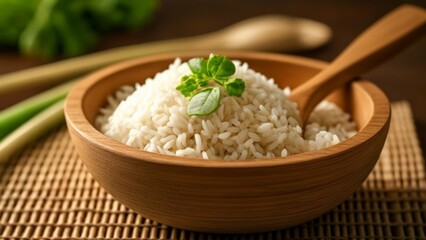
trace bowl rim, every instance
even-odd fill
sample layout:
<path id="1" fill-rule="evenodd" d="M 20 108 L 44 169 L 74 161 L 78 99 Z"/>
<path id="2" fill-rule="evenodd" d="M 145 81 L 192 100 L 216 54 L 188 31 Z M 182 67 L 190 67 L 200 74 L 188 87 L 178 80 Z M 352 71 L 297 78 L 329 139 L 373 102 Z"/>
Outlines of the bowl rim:
<path id="1" fill-rule="evenodd" d="M 389 101 L 383 91 L 374 84 L 362 78 L 351 84 L 360 86 L 362 90 L 367 92 L 374 105 L 373 113 L 369 121 L 353 136 L 338 144 L 323 149 L 305 152 L 292 155 L 285 157 L 279 157 L 259 159 L 250 159 L 230 161 L 221 159 L 217 160 L 208 160 L 197 158 L 183 157 L 150 152 L 128 146 L 105 135 L 95 128 L 89 121 L 83 110 L 83 104 L 84 94 L 91 88 L 104 78 L 130 67 L 154 61 L 169 60 L 171 64 L 176 57 L 185 58 L 203 55 L 208 55 L 211 51 L 176 51 L 149 55 L 119 62 L 103 68 L 82 78 L 72 89 L 67 96 L 64 107 L 65 116 L 68 127 L 73 129 L 82 137 L 105 150 L 129 159 L 143 161 L 155 164 L 201 168 L 249 168 L 270 167 L 286 165 L 295 165 L 315 161 L 325 161 L 332 156 L 338 156 L 350 151 L 352 147 L 368 142 L 378 134 L 381 130 L 389 125 L 391 111 Z M 329 63 L 322 61 L 293 55 L 250 51 L 214 51 L 219 54 L 223 54 L 235 58 L 239 57 L 257 59 L 267 58 L 271 60 L 275 60 L 289 62 L 299 65 L 317 69 L 322 69 Z"/>

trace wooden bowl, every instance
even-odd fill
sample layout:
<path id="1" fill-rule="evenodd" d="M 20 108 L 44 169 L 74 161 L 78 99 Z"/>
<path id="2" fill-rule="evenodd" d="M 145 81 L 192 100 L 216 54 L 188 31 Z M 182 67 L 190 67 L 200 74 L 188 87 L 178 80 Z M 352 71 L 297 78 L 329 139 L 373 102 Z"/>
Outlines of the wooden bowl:
<path id="1" fill-rule="evenodd" d="M 208 56 L 208 52 L 182 54 L 178 53 L 148 56 L 113 65 L 90 75 L 83 80 L 70 92 L 65 105 L 65 111 L 68 128 L 77 152 L 89 171 L 104 189 L 120 202 L 144 216 L 164 224 L 179 228 L 196 231 L 238 233 L 267 231 L 287 227 L 305 222 L 319 216 L 335 207 L 351 195 L 364 181 L 376 163 L 386 138 L 390 119 L 390 108 L 389 101 L 380 89 L 370 82 L 364 80 L 356 81 L 349 86 L 333 93 L 330 99 L 351 113 L 360 130 L 356 135 L 341 143 L 326 149 L 294 155 L 288 157 L 257 160 L 231 161 L 207 160 L 170 156 L 147 152 L 129 147 L 104 135 L 94 127 L 94 122 L 100 108 L 105 105 L 107 96 L 123 85 L 143 81 L 168 67 L 178 55 L 184 60 L 197 56 Z M 250 67 L 276 80 L 280 87 L 288 86 L 293 87 L 310 78 L 326 65 L 326 63 L 294 56 L 248 52 L 223 52 L 232 59 L 239 59 L 248 63 Z"/>

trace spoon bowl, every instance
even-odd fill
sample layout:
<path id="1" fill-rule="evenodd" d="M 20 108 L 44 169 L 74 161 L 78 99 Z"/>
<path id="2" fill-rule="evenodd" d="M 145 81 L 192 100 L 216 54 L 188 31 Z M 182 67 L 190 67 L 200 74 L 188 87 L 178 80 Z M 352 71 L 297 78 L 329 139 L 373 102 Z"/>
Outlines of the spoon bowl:
<path id="1" fill-rule="evenodd" d="M 202 41 L 194 48 L 205 49 L 230 50 L 245 50 L 268 51 L 279 51 L 292 52 L 308 50 L 320 47 L 325 44 L 331 39 L 332 33 L 331 28 L 322 23 L 308 19 L 292 17 L 281 15 L 264 15 L 244 20 L 219 31 L 202 36 Z"/>

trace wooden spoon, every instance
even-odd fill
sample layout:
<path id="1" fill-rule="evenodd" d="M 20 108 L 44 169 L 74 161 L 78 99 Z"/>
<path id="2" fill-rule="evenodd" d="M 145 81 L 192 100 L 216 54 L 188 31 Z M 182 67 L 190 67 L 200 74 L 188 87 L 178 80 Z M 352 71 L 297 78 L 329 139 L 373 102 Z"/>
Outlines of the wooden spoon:
<path id="1" fill-rule="evenodd" d="M 290 95 L 290 99 L 296 102 L 301 113 L 301 119 L 304 126 L 308 118 L 314 107 L 330 93 L 352 79 L 360 74 L 364 73 L 400 51 L 405 47 L 425 33 L 426 17 L 426 11 L 422 8 L 411 5 L 402 5 L 382 18 L 366 30 L 357 38 L 327 67 L 318 74 L 308 81 L 294 89 Z"/>
<path id="2" fill-rule="evenodd" d="M 239 22 L 217 31 L 201 35 L 184 38 L 137 44 L 98 52 L 19 71 L 6 74 L 0 76 L 0 94 L 8 92 L 22 88 L 26 88 L 37 85 L 53 85 L 63 81 L 68 80 L 109 64 L 127 59 L 150 54 L 174 51 L 193 50 L 246 50 L 269 51 L 282 51 L 291 52 L 301 50 L 306 50 L 318 47 L 328 42 L 331 37 L 331 31 L 329 27 L 321 23 L 307 19 L 288 17 L 280 15 L 264 15 Z"/>

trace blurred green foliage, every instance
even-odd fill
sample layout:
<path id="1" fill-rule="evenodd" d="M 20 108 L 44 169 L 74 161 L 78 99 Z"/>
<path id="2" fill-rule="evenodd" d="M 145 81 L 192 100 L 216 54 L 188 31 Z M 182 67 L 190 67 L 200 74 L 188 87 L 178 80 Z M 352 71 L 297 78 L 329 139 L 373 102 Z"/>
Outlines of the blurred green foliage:
<path id="1" fill-rule="evenodd" d="M 35 12 L 36 8 L 40 1 L 38 0 L 0 0 L 0 45 L 7 47 L 13 47 L 17 45 L 19 37 L 21 33 L 25 28 L 28 23 L 31 19 Z"/>
<path id="2" fill-rule="evenodd" d="M 106 32 L 120 29 L 133 30 L 148 22 L 158 4 L 158 0 L 0 0 L 0 45 L 8 47 L 18 47 L 23 54 L 50 59 L 59 56 L 69 57 L 82 54 L 88 51 L 94 46 L 101 35 Z"/>

